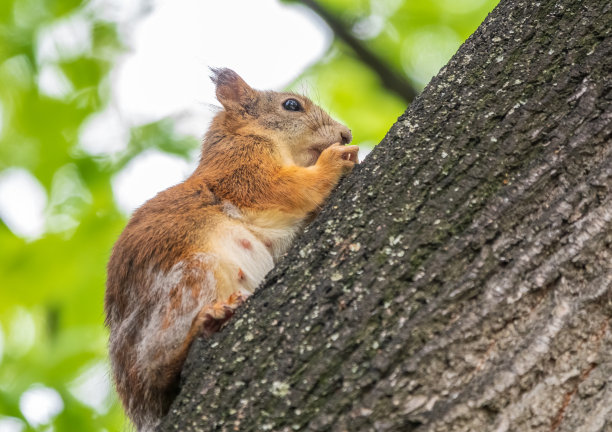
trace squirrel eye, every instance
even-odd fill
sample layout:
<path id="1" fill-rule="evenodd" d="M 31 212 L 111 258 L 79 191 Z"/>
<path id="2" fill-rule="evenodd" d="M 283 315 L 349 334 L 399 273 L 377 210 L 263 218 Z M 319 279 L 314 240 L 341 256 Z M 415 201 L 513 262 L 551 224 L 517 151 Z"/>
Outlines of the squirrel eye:
<path id="1" fill-rule="evenodd" d="M 282 103 L 285 110 L 294 111 L 301 111 L 302 107 L 300 103 L 295 99 L 288 99 Z"/>

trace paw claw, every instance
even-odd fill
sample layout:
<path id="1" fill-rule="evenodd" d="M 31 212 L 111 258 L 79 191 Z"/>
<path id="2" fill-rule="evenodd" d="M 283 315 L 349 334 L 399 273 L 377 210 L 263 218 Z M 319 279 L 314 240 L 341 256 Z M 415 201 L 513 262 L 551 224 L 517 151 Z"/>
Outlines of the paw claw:
<path id="1" fill-rule="evenodd" d="M 240 293 L 235 293 L 230 296 L 226 302 L 218 302 L 204 307 L 199 313 L 197 318 L 201 334 L 207 337 L 220 330 L 229 320 L 233 316 L 236 309 L 246 300 L 246 296 Z"/>

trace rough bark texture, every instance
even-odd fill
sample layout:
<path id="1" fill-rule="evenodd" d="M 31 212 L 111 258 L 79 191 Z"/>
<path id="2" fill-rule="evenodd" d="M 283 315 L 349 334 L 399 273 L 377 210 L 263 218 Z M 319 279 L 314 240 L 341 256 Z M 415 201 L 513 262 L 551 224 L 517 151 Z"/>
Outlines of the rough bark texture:
<path id="1" fill-rule="evenodd" d="M 321 214 L 229 326 L 209 340 L 196 343 L 185 368 L 183 389 L 161 426 L 160 431 L 296 431 L 612 431 L 612 127 L 612 4 L 608 1 L 543 0 L 538 3 L 504 0 L 409 108 L 369 157 L 340 185 Z"/>

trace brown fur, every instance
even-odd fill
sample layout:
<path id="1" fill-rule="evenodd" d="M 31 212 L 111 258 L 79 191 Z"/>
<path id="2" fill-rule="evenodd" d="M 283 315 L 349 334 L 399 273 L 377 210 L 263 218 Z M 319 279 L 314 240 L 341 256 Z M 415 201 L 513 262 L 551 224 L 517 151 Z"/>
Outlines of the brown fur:
<path id="1" fill-rule="evenodd" d="M 350 130 L 335 121 L 307 98 L 296 94 L 253 90 L 234 72 L 228 69 L 215 69 L 213 79 L 217 87 L 217 97 L 224 107 L 215 117 L 203 142 L 201 160 L 195 172 L 184 182 L 160 193 L 136 211 L 116 243 L 109 263 L 105 303 L 106 323 L 110 330 L 110 356 L 118 393 L 129 416 L 139 430 L 150 430 L 167 410 L 177 391 L 178 377 L 191 343 L 196 336 L 216 331 L 230 316 L 246 295 L 254 290 L 273 263 L 284 252 L 295 233 L 320 206 L 342 175 L 357 162 L 357 146 L 341 146 L 351 140 Z M 300 112 L 286 111 L 282 103 L 289 98 L 297 99 L 303 108 Z"/>

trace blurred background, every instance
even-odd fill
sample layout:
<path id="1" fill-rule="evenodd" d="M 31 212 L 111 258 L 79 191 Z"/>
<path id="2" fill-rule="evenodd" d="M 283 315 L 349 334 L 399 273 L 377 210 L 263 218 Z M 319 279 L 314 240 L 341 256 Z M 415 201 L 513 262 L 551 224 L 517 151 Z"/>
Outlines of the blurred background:
<path id="1" fill-rule="evenodd" d="M 351 128 L 364 153 L 377 144 L 414 97 L 491 11 L 498 0 L 304 0 L 300 1 L 246 0 L 205 1 L 201 0 L 1 0 L 0 5 L 0 432 L 35 431 L 108 431 L 129 430 L 109 379 L 103 309 L 105 266 L 113 244 L 133 210 L 157 192 L 184 179 L 196 165 L 199 142 L 211 118 L 215 99 L 208 66 L 226 66 L 235 69 L 253 87 L 263 89 L 291 89 L 306 94 Z"/>

